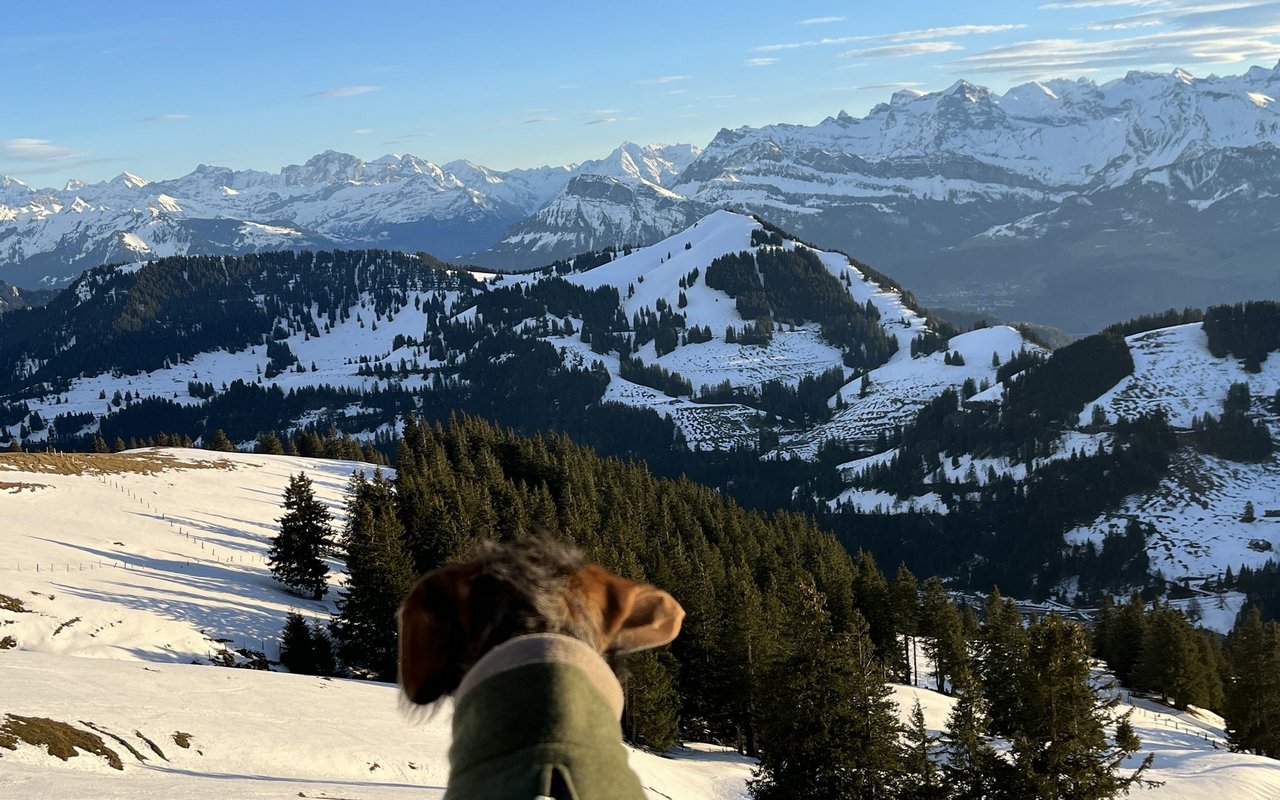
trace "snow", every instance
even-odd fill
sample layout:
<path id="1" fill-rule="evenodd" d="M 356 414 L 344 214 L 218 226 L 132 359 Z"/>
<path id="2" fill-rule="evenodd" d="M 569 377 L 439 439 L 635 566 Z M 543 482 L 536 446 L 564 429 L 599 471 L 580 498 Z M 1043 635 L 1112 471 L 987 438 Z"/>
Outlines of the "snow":
<path id="1" fill-rule="evenodd" d="M 358 797 L 379 800 L 441 797 L 447 774 L 450 710 L 447 704 L 426 720 L 400 712 L 393 685 L 199 665 L 224 638 L 276 655 L 274 641 L 290 609 L 322 619 L 332 607 L 333 595 L 318 603 L 285 594 L 272 582 L 263 561 L 288 476 L 304 470 L 313 480 L 319 497 L 341 518 L 344 486 L 351 473 L 371 466 L 347 462 L 162 448 L 105 457 L 82 474 L 58 474 L 38 465 L 93 464 L 92 456 L 0 456 L 0 546 L 0 591 L 23 602 L 31 613 L 0 612 L 0 630 L 16 639 L 18 648 L 0 651 L 0 709 L 9 714 L 46 717 L 86 729 L 91 722 L 125 763 L 121 772 L 88 753 L 61 762 L 28 745 L 0 752 L 0 796 L 161 800 L 196 798 Z M 1143 795 L 1163 800 L 1219 796 L 1262 800 L 1280 794 L 1280 762 L 1225 751 L 1222 720 L 1204 711 L 1179 712 L 1127 694 L 1121 694 L 1146 751 L 1157 757 L 1150 777 L 1166 784 Z M 744 797 L 752 763 L 735 753 L 706 745 L 690 745 L 661 756 L 631 749 L 630 760 L 652 798 L 725 800 Z M 904 720 L 919 698 L 929 730 L 940 733 L 955 700 L 922 687 L 891 686 Z M 119 458 L 155 470 L 149 473 L 115 471 Z M 112 735 L 128 741 L 147 761 L 136 760 Z M 175 744 L 176 732 L 191 734 L 189 750 Z"/>
<path id="2" fill-rule="evenodd" d="M 441 797 L 447 774 L 450 714 L 448 706 L 424 721 L 399 711 L 396 687 L 385 684 L 203 666 L 224 641 L 277 656 L 277 636 L 290 609 L 323 620 L 333 608 L 334 592 L 318 603 L 286 594 L 274 583 L 264 562 L 288 477 L 303 470 L 341 522 L 345 484 L 354 470 L 371 471 L 370 464 L 164 448 L 104 457 L 83 474 L 58 474 L 37 468 L 38 456 L 0 457 L 0 592 L 21 600 L 31 613 L 0 612 L 0 630 L 17 641 L 17 649 L 0 651 L 0 709 L 10 714 L 46 717 L 76 725 L 82 719 L 131 742 L 148 760 L 141 764 L 107 736 L 103 738 L 126 762 L 122 772 L 85 753 L 63 763 L 26 744 L 0 754 L 0 796 L 78 798 L 331 797 L 408 798 Z M 653 798 L 726 800 L 745 797 L 751 762 L 712 747 L 692 745 L 661 757 L 632 749 L 630 760 Z M 122 458 L 152 473 L 109 471 Z M 191 749 L 180 748 L 171 737 L 177 730 L 191 734 Z M 165 756 L 154 755 L 142 737 L 155 742 Z M 339 573 L 331 578 L 331 590 L 342 584 Z"/>

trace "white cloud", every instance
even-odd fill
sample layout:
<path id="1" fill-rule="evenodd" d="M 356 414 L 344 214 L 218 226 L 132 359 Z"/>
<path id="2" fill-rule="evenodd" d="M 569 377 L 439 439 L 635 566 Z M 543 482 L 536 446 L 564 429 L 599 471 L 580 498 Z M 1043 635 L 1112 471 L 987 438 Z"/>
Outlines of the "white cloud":
<path id="1" fill-rule="evenodd" d="M 911 30 L 883 34 L 830 37 L 814 40 L 758 46 L 752 49 L 756 52 L 775 52 L 784 50 L 820 46 L 842 45 L 860 42 L 901 42 L 928 39 L 936 39 L 975 35 L 984 35 L 1011 31 L 1025 28 L 1026 24 L 1007 24 L 979 25 L 969 24 L 964 25 Z"/>
<path id="2" fill-rule="evenodd" d="M 166 113 L 147 117 L 142 121 L 149 122 L 171 122 L 184 121 L 190 119 L 190 115 L 182 113 Z"/>
<path id="3" fill-rule="evenodd" d="M 9 139 L 0 139 L 0 160 L 4 160 L 32 164 L 45 164 L 76 159 L 85 156 L 85 152 L 54 144 L 48 140 L 35 138 L 13 138 Z"/>
<path id="4" fill-rule="evenodd" d="M 747 59 L 744 63 L 746 66 L 757 67 L 769 66 L 777 63 L 780 59 L 773 57 L 759 57 Z"/>
<path id="5" fill-rule="evenodd" d="M 894 89 L 915 88 L 925 85 L 921 82 L 913 81 L 903 81 L 901 82 L 891 82 L 863 85 L 853 87 L 855 91 L 877 90 Z"/>
<path id="6" fill-rule="evenodd" d="M 1268 24 L 1235 27 L 1211 25 L 1096 41 L 1073 38 L 1029 40 L 968 55 L 951 63 L 959 71 L 973 73 L 1006 73 L 1025 78 L 1059 76 L 1066 72 L 1147 67 L 1156 64 L 1179 64 L 1183 66 L 1233 64 L 1250 61 L 1271 62 L 1280 57 L 1280 18 Z"/>
<path id="7" fill-rule="evenodd" d="M 608 117 L 588 121 L 583 124 L 590 125 L 595 125 L 612 124 L 616 123 L 620 120 L 615 117 Z"/>
<path id="8" fill-rule="evenodd" d="M 688 80 L 690 76 L 686 75 L 671 75 L 638 81 L 637 83 L 648 85 L 657 85 L 673 83 Z"/>
<path id="9" fill-rule="evenodd" d="M 362 95 L 378 91 L 381 87 L 369 85 L 358 85 L 354 86 L 337 87 L 312 93 L 307 97 L 320 98 L 341 98 Z"/>
<path id="10" fill-rule="evenodd" d="M 558 121 L 558 118 L 554 117 L 533 117 L 522 120 L 522 124 L 536 124 L 549 123 Z"/>
<path id="11" fill-rule="evenodd" d="M 925 54 L 939 53 L 963 49 L 960 45 L 953 42 L 917 42 L 910 43 L 849 50 L 842 53 L 841 57 L 874 58 L 892 58 L 907 57 Z"/>
<path id="12" fill-rule="evenodd" d="M 352 135 L 360 135 L 358 136 L 368 135 L 374 132 L 372 128 L 360 128 L 352 131 Z"/>
<path id="13" fill-rule="evenodd" d="M 848 17 L 842 16 L 825 16 L 821 17 L 814 17 L 801 20 L 796 24 L 805 25 L 815 25 L 836 23 L 846 21 Z"/>

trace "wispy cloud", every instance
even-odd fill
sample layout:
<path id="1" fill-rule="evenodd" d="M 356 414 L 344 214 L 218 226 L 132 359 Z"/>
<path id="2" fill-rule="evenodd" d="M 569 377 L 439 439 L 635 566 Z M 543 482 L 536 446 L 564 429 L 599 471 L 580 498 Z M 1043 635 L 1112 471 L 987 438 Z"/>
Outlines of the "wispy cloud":
<path id="1" fill-rule="evenodd" d="M 1164 6 L 1171 5 L 1170 0 L 1053 0 L 1040 5 L 1040 9 L 1069 9 L 1115 7 L 1135 7 Z"/>
<path id="2" fill-rule="evenodd" d="M 965 36 L 994 34 L 1022 29 L 1027 25 L 1010 23 L 979 25 L 974 24 L 911 30 L 882 34 L 835 37 L 826 37 L 821 39 L 765 45 L 752 48 L 756 52 L 775 52 L 785 50 L 811 47 L 841 45 L 864 42 L 904 42 L 922 40 L 952 38 Z"/>
<path id="3" fill-rule="evenodd" d="M 29 164 L 46 164 L 69 161 L 83 157 L 87 153 L 73 148 L 57 145 L 48 140 L 36 138 L 12 138 L 10 139 L 0 139 L 0 161 L 8 161 Z"/>
<path id="4" fill-rule="evenodd" d="M 939 53 L 963 49 L 957 42 L 919 42 L 848 50 L 842 53 L 842 57 L 875 59 L 873 58 L 896 58 L 927 54 Z"/>
<path id="5" fill-rule="evenodd" d="M 775 57 L 758 57 L 748 59 L 743 63 L 747 66 L 756 67 L 770 66 L 777 63 L 779 59 Z"/>
<path id="6" fill-rule="evenodd" d="M 150 116 L 143 119 L 144 122 L 154 123 L 167 122 L 175 122 L 189 120 L 191 115 L 183 113 L 169 113 Z"/>
<path id="7" fill-rule="evenodd" d="M 591 114 L 605 116 L 613 116 L 621 113 L 621 109 L 597 109 L 590 112 Z"/>
<path id="8" fill-rule="evenodd" d="M 337 87 L 312 93 L 307 97 L 316 98 L 326 98 L 324 99 L 351 97 L 370 93 L 378 91 L 381 87 L 372 85 L 357 85 L 353 86 Z"/>
<path id="9" fill-rule="evenodd" d="M 522 124 L 537 124 L 550 123 L 558 121 L 558 118 L 554 117 L 533 117 L 522 120 Z"/>
<path id="10" fill-rule="evenodd" d="M 428 134 L 416 133 L 404 134 L 384 141 L 383 144 L 389 145 L 406 144 L 429 138 Z"/>
<path id="11" fill-rule="evenodd" d="M 690 76 L 686 75 L 669 75 L 655 78 L 637 81 L 637 83 L 644 85 L 656 85 L 667 84 L 689 80 Z"/>
<path id="12" fill-rule="evenodd" d="M 614 124 L 620 120 L 615 117 L 608 117 L 606 118 L 601 118 L 587 121 L 584 125 L 595 125 Z"/>
<path id="13" fill-rule="evenodd" d="M 371 134 L 375 131 L 370 128 L 359 128 L 352 131 L 352 134 L 355 135 L 362 136 Z"/>
<path id="14" fill-rule="evenodd" d="M 891 82 L 861 85 L 853 88 L 856 91 L 881 90 L 893 90 L 909 88 L 915 88 L 925 85 L 921 82 L 911 81 L 904 81 L 900 82 Z"/>
<path id="15" fill-rule="evenodd" d="M 812 25 L 831 24 L 846 21 L 848 17 L 842 16 L 825 16 L 821 17 L 815 17 L 799 20 L 797 24 L 802 25 Z"/>
<path id="16" fill-rule="evenodd" d="M 1280 19 L 1269 24 L 1234 28 L 1216 25 L 1175 30 L 1161 30 L 1155 33 L 1096 41 L 1073 38 L 1030 40 L 965 56 L 951 63 L 958 71 L 966 72 L 1014 74 L 1022 78 L 1049 77 L 1069 72 L 1146 67 L 1156 64 L 1176 64 L 1192 67 L 1198 64 L 1236 64 L 1249 61 L 1266 62 L 1280 58 Z"/>

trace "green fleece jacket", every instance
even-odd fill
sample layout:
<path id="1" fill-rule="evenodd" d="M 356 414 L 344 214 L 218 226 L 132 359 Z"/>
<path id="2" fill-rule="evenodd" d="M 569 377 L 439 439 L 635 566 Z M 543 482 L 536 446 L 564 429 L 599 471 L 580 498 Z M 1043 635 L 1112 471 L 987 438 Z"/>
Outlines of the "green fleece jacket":
<path id="1" fill-rule="evenodd" d="M 592 647 L 569 637 L 547 633 L 516 638 L 490 651 L 467 673 L 456 695 L 446 800 L 642 800 L 646 797 L 636 774 L 629 769 L 619 722 L 623 701 L 622 690 L 608 665 Z"/>

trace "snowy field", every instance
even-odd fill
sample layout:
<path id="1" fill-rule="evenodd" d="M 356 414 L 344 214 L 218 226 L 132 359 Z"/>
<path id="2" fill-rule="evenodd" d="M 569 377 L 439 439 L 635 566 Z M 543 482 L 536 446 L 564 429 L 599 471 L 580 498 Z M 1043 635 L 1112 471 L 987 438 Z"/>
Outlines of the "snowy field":
<path id="1" fill-rule="evenodd" d="M 0 747 L 0 797 L 9 798 L 422 798 L 441 797 L 447 776 L 448 709 L 424 721 L 401 713 L 393 685 L 204 666 L 225 647 L 260 650 L 277 659 L 277 638 L 289 610 L 327 620 L 335 592 L 319 603 L 285 594 L 271 579 L 265 559 L 289 476 L 303 470 L 340 521 L 347 480 L 369 464 L 164 448 L 104 456 L 0 455 L 0 595 L 20 602 L 23 611 L 0 610 L 0 640 L 12 637 L 12 649 L 0 649 L 0 710 L 7 714 L 51 719 L 97 735 L 122 759 L 118 771 L 97 755 L 81 754 L 65 762 L 23 743 L 15 753 Z M 738 755 L 696 745 L 664 757 L 632 750 L 632 762 L 654 799 L 717 800 L 743 797 L 751 764 Z M 187 749 L 175 742 L 179 732 L 191 735 Z"/>
<path id="2" fill-rule="evenodd" d="M 0 455 L 0 589 L 9 610 L 0 607 L 0 641 L 12 636 L 11 648 L 0 650 L 0 708 L 6 714 L 50 720 L 96 736 L 121 762 L 118 771 L 102 756 L 81 752 L 65 762 L 25 742 L 0 751 L 0 798 L 114 799 L 261 798 L 299 797 L 356 800 L 441 797 L 447 774 L 449 708 L 424 721 L 400 713 L 395 688 L 386 684 L 204 666 L 225 645 L 278 652 L 274 641 L 290 609 L 323 620 L 332 607 L 333 594 L 317 604 L 284 594 L 271 580 L 264 561 L 288 477 L 304 470 L 340 519 L 345 484 L 359 463 L 162 448 L 111 455 Z M 1226 752 L 1221 720 L 1209 714 L 1182 714 L 1139 699 L 1133 721 L 1157 764 L 1153 776 L 1166 786 L 1133 796 L 1172 800 L 1219 796 L 1252 800 L 1280 798 L 1280 762 Z M 726 800 L 745 797 L 752 764 L 736 753 L 693 744 L 662 757 L 633 749 L 630 760 L 654 800 Z M 919 696 L 930 728 L 940 731 L 953 700 L 922 688 L 894 687 L 904 719 Z"/>

